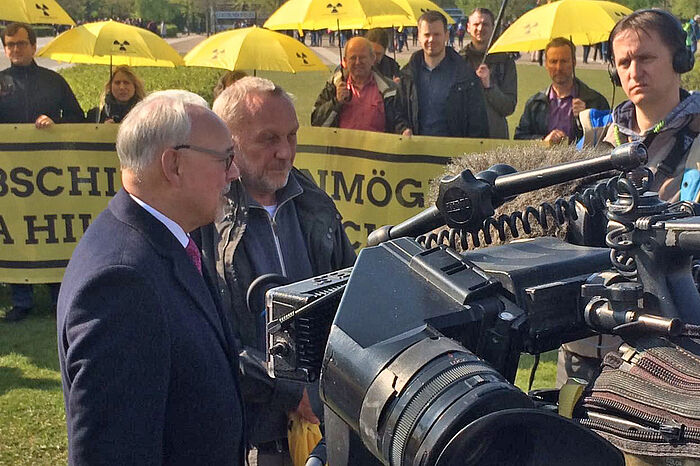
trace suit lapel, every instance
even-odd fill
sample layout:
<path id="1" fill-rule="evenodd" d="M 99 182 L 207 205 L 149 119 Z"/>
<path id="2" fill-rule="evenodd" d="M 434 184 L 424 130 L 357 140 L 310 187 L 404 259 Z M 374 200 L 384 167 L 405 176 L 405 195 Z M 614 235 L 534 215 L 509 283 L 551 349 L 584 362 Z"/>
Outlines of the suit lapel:
<path id="1" fill-rule="evenodd" d="M 207 284 L 194 265 L 182 246 L 171 232 L 158 220 L 135 202 L 124 189 L 121 189 L 109 203 L 109 209 L 119 220 L 142 233 L 144 237 L 160 255 L 171 262 L 173 274 L 178 283 L 190 296 L 195 304 L 196 311 L 201 313 L 215 332 L 222 347 L 231 360 L 231 345 L 224 329 L 226 322 L 222 321 L 218 307 Z"/>
<path id="2" fill-rule="evenodd" d="M 229 353 L 229 345 L 224 333 L 223 325 L 216 304 L 204 279 L 199 273 L 185 252 L 183 247 L 180 251 L 176 251 L 171 255 L 171 259 L 173 266 L 173 272 L 176 278 L 182 287 L 190 296 L 195 303 L 198 311 L 202 313 L 205 318 L 214 329 L 224 349 Z"/>

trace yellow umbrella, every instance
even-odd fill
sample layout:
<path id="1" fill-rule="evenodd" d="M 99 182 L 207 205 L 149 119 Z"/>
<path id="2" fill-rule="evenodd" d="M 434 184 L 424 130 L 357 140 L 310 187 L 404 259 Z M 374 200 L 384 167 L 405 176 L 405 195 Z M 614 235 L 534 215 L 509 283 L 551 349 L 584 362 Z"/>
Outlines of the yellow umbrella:
<path id="1" fill-rule="evenodd" d="M 489 50 L 489 53 L 516 51 L 530 51 L 543 49 L 550 40 L 556 37 L 563 37 L 571 39 L 576 45 L 588 45 L 597 43 L 607 40 L 610 32 L 619 20 L 633 11 L 628 8 L 613 2 L 594 0 L 560 0 L 533 9 L 518 18 L 498 39 Z"/>
<path id="2" fill-rule="evenodd" d="M 264 27 L 273 30 L 308 30 L 331 29 L 364 29 L 394 24 L 395 25 L 404 24 L 408 18 L 406 11 L 398 5 L 390 0 L 288 0 L 265 21 Z"/>
<path id="3" fill-rule="evenodd" d="M 184 58 L 186 66 L 197 66 L 219 68 L 230 70 L 242 69 L 247 70 L 262 70 L 281 71 L 294 73 L 302 71 L 328 71 L 328 68 L 314 52 L 297 40 L 284 34 L 256 27 L 225 31 L 211 36 L 192 49 Z"/>
<path id="4" fill-rule="evenodd" d="M 21 22 L 33 24 L 58 24 L 73 25 L 77 24 L 73 20 L 60 6 L 55 0 L 0 0 L 0 20 L 16 22 Z"/>
<path id="5" fill-rule="evenodd" d="M 67 31 L 63 33 L 51 41 L 38 52 L 36 56 L 71 63 L 104 64 L 114 65 L 171 67 L 184 64 L 180 55 L 165 41 L 155 34 L 145 29 L 109 20 L 108 21 L 85 24 Z"/>
<path id="6" fill-rule="evenodd" d="M 408 16 L 408 21 L 401 24 L 388 25 L 388 27 L 395 26 L 416 26 L 419 17 L 424 13 L 431 10 L 433 11 L 437 11 L 444 15 L 447 20 L 448 24 L 453 24 L 455 23 L 454 19 L 439 6 L 430 0 L 391 0 L 407 12 Z M 382 26 L 374 26 L 378 28 Z"/>

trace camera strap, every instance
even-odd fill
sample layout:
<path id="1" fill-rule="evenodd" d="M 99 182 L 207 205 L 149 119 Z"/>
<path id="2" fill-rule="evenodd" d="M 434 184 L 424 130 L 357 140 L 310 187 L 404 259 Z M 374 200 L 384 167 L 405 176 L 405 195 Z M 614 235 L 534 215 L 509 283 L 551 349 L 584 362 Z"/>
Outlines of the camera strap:
<path id="1" fill-rule="evenodd" d="M 585 391 L 575 410 L 575 420 L 599 433 L 627 455 L 637 456 L 662 455 L 677 458 L 700 458 L 700 356 L 666 338 L 641 338 L 636 341 L 634 346 L 622 345 L 618 351 L 608 353 L 605 357 L 601 373 Z"/>

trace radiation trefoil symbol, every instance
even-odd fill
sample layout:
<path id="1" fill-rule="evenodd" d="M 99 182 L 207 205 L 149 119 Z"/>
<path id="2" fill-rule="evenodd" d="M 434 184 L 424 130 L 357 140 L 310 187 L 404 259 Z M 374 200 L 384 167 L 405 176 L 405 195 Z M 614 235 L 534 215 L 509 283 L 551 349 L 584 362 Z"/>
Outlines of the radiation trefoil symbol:
<path id="1" fill-rule="evenodd" d="M 212 56 L 210 57 L 214 60 L 216 60 L 218 59 L 221 54 L 221 56 L 225 55 L 225 50 L 223 49 L 214 49 L 212 52 Z"/>
<path id="2" fill-rule="evenodd" d="M 338 8 L 342 7 L 342 3 L 338 3 L 334 4 L 330 3 L 325 6 L 330 9 L 331 13 L 338 13 Z"/>
<path id="3" fill-rule="evenodd" d="M 43 4 L 39 5 L 40 4 L 35 4 L 35 8 L 42 11 L 43 15 L 46 16 L 50 16 L 49 12 L 49 8 L 47 5 Z"/>
<path id="4" fill-rule="evenodd" d="M 297 52 L 296 55 L 296 56 L 302 60 L 304 64 L 308 65 L 309 63 L 307 59 L 307 55 L 306 54 L 302 52 L 302 53 Z"/>
<path id="5" fill-rule="evenodd" d="M 532 31 L 532 29 L 536 28 L 538 25 L 538 23 L 533 23 L 531 24 L 527 24 L 524 26 L 525 32 L 526 35 L 531 33 Z"/>
<path id="6" fill-rule="evenodd" d="M 127 52 L 127 48 L 125 48 L 131 44 L 127 41 L 119 42 L 118 40 L 114 40 L 113 43 L 113 45 L 117 46 L 120 52 Z"/>

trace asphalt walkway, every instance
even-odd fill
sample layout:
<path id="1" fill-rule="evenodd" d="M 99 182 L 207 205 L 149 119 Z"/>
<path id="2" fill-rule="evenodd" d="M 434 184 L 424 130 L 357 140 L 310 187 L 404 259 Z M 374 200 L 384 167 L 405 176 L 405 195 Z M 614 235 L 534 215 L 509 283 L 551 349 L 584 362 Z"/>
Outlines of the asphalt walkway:
<path id="1" fill-rule="evenodd" d="M 203 40 L 207 36 L 199 35 L 189 35 L 173 38 L 169 38 L 165 40 L 176 49 L 180 53 L 184 55 L 187 51 L 191 50 L 195 45 Z M 58 70 L 62 68 L 73 66 L 74 64 L 58 62 L 53 60 L 42 58 L 37 58 L 36 61 L 38 65 L 54 70 Z M 10 63 L 4 52 L 4 47 L 0 53 L 0 69 L 4 69 L 10 65 Z M 37 50 L 39 50 L 55 37 L 41 37 L 37 39 Z"/>
<path id="2" fill-rule="evenodd" d="M 181 54 L 185 54 L 200 42 L 207 37 L 204 35 L 199 35 L 194 34 L 181 36 L 174 38 L 167 38 L 166 41 Z M 335 66 L 339 64 L 339 53 L 337 43 L 333 45 L 328 45 L 328 37 L 324 36 L 323 46 L 317 47 L 310 47 L 322 60 L 326 64 L 330 66 Z M 395 57 L 400 64 L 406 63 L 412 53 L 419 49 L 417 46 L 412 45 L 412 41 L 409 37 L 409 49 L 395 54 L 389 53 L 390 56 Z M 42 58 L 35 59 L 39 65 L 50 69 L 57 70 L 67 67 L 73 66 L 72 64 L 64 63 Z M 595 63 L 590 60 L 588 64 L 583 64 L 582 59 L 582 47 L 577 47 L 577 68 L 606 68 L 601 59 Z M 530 54 L 527 52 L 522 54 L 521 58 L 518 60 L 518 64 L 526 64 L 537 65 L 537 62 L 530 62 Z M 0 70 L 9 66 L 9 61 L 5 55 L 3 49 L 0 53 Z M 42 37 L 37 39 L 37 49 L 40 49 L 54 38 L 52 37 Z"/>

